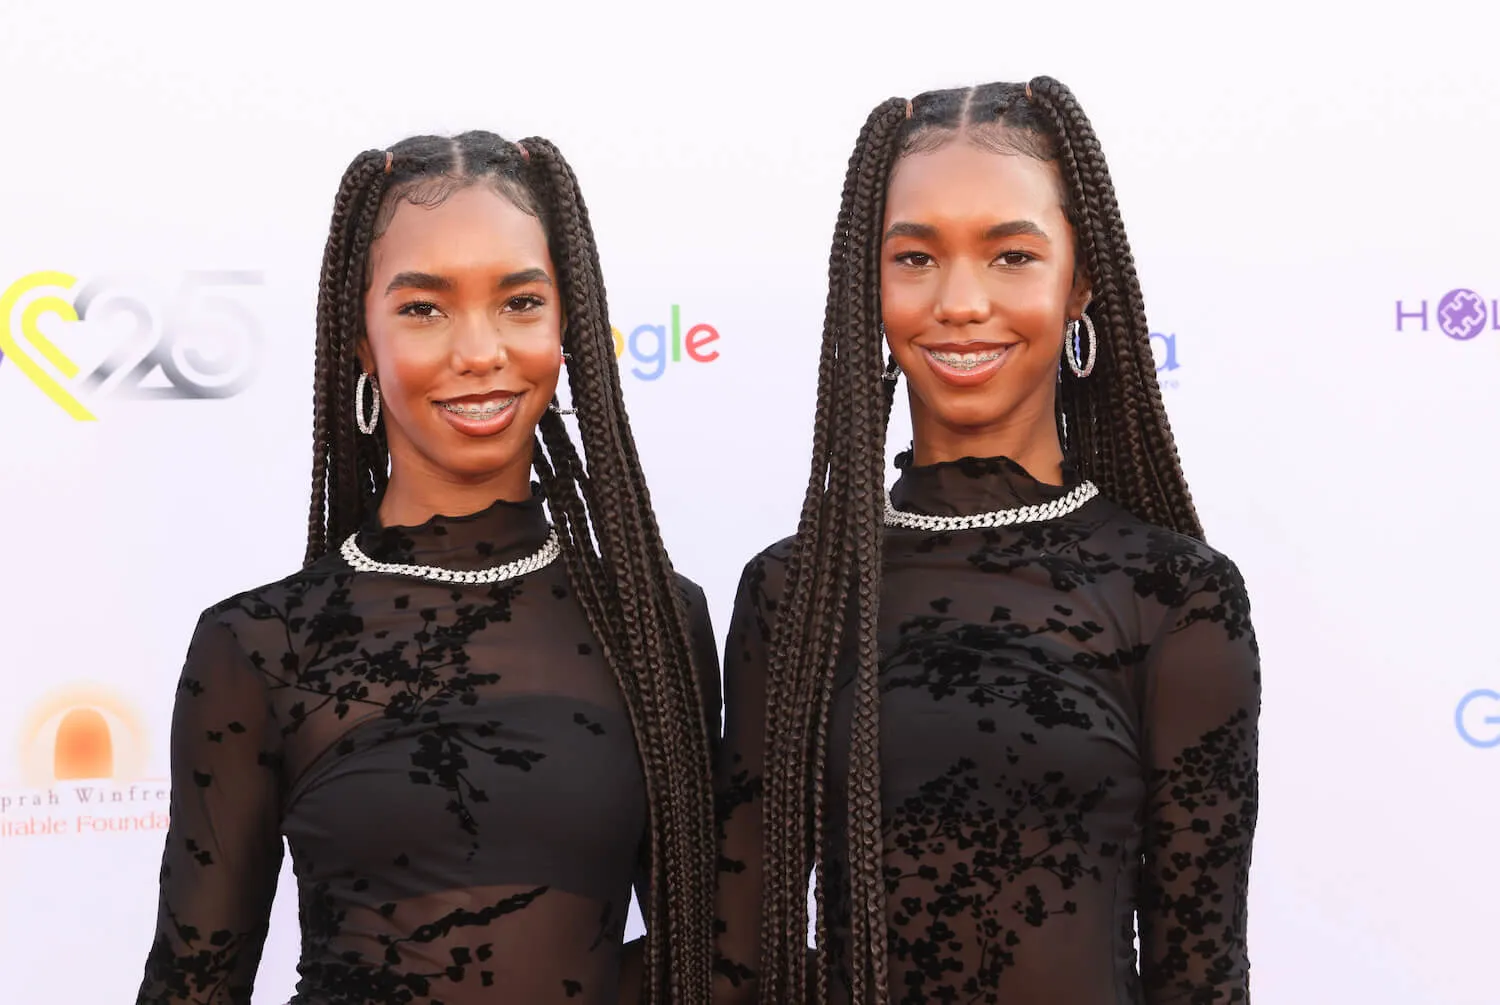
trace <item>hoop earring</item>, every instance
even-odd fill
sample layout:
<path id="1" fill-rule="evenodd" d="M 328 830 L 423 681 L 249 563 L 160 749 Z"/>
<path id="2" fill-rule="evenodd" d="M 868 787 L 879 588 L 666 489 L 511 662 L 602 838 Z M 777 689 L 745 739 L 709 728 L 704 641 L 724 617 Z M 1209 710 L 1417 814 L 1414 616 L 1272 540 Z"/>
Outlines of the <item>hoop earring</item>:
<path id="1" fill-rule="evenodd" d="M 897 361 L 892 357 L 888 365 L 882 373 L 882 380 L 892 383 L 896 383 L 902 372 Z"/>
<path id="2" fill-rule="evenodd" d="M 1075 376 L 1080 379 L 1088 377 L 1092 373 L 1097 361 L 1098 350 L 1096 329 L 1093 322 L 1085 312 L 1079 320 L 1069 321 L 1066 329 L 1065 354 L 1069 367 Z M 1087 331 L 1088 341 L 1088 352 L 1086 365 L 1079 357 L 1079 332 L 1080 320 Z"/>
<path id="3" fill-rule="evenodd" d="M 366 373 L 361 372 L 356 385 L 355 394 L 355 403 L 356 422 L 360 432 L 366 435 L 373 434 L 380 415 L 381 407 L 381 393 L 377 382 Z M 364 396 L 364 389 L 368 383 L 372 392 L 373 402 L 371 413 L 367 421 L 365 417 L 363 404 Z"/>

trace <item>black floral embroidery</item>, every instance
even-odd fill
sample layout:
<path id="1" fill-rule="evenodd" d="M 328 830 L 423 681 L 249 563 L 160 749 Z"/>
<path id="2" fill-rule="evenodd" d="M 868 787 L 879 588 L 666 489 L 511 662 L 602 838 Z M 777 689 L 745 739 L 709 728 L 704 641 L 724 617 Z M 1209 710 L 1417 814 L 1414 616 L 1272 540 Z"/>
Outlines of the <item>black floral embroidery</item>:
<path id="1" fill-rule="evenodd" d="M 354 573 L 330 557 L 281 582 L 235 597 L 205 612 L 179 685 L 174 732 L 174 809 L 163 861 L 160 920 L 137 1001 L 154 1005 L 239 1005 L 250 1001 L 285 840 L 296 867 L 302 934 L 297 1001 L 326 1005 L 469 1005 L 500 1000 L 613 1002 L 618 993 L 621 944 L 631 887 L 644 872 L 646 806 L 633 732 L 619 691 L 567 583 L 563 562 L 506 584 L 457 586 Z M 541 504 L 500 504 L 476 517 L 362 534 L 362 548 L 383 560 L 473 569 L 534 552 L 549 531 Z M 685 582 L 706 673 L 716 663 L 701 592 Z M 717 723 L 717 676 L 703 688 Z"/>
<path id="2" fill-rule="evenodd" d="M 1146 525 L 1102 499 L 1048 523 L 944 533 L 888 531 L 880 621 L 882 805 L 891 997 L 895 1002 L 1210 1003 L 1250 1001 L 1245 909 L 1257 800 L 1258 655 L 1244 585 L 1232 562 L 1203 544 Z M 757 865 L 762 737 L 775 723 L 748 723 L 760 699 L 791 542 L 781 542 L 760 555 L 745 569 L 726 652 L 725 684 L 731 728 L 720 754 L 719 809 L 726 850 L 721 866 L 721 972 L 742 986 L 755 976 L 754 930 L 761 920 Z M 892 495 L 901 508 L 940 516 L 1046 502 L 1067 490 L 1042 485 L 1004 458 L 905 470 Z M 843 837 L 853 669 L 843 666 L 834 685 L 826 797 L 831 950 L 837 968 L 849 926 Z"/>

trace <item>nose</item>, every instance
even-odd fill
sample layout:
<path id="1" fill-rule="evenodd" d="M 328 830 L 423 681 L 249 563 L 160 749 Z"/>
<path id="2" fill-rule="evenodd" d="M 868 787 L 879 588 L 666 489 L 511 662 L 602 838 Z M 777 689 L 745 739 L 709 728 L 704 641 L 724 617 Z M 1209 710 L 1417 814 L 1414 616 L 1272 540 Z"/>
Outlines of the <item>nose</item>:
<path id="1" fill-rule="evenodd" d="M 505 342 L 492 317 L 488 316 L 488 312 L 477 312 L 466 315 L 452 328 L 451 345 L 451 365 L 456 372 L 467 374 L 487 374 L 504 367 L 508 359 Z"/>
<path id="2" fill-rule="evenodd" d="M 942 323 L 950 325 L 978 324 L 989 320 L 992 312 L 992 305 L 982 277 L 983 266 L 959 261 L 951 264 L 941 272 L 941 282 L 934 310 L 936 319 Z"/>

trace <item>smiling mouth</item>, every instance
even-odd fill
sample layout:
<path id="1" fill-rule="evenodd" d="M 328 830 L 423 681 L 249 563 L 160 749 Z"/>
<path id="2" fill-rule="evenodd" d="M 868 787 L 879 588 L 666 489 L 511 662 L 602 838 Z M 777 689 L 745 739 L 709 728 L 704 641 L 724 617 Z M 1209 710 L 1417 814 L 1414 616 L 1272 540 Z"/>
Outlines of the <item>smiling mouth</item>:
<path id="1" fill-rule="evenodd" d="M 520 394 L 508 394 L 479 400 L 461 401 L 440 401 L 435 403 L 441 408 L 454 414 L 465 418 L 483 420 L 495 417 L 512 407 L 519 398 Z"/>
<path id="2" fill-rule="evenodd" d="M 990 362 L 1000 359 L 1011 347 L 1007 345 L 992 349 L 967 352 L 948 352 L 930 349 L 924 350 L 931 358 L 947 367 L 960 371 L 969 371 Z"/>

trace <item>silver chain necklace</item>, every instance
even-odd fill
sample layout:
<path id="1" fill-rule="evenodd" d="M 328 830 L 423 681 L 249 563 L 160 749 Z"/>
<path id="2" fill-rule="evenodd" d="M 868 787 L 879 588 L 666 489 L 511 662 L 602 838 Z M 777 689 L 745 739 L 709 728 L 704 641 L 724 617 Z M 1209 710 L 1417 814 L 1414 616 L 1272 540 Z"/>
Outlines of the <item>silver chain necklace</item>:
<path id="1" fill-rule="evenodd" d="M 965 516 L 932 516 L 898 511 L 888 497 L 885 504 L 885 526 L 928 531 L 955 531 L 979 528 L 991 528 L 1056 519 L 1074 512 L 1100 493 L 1097 486 L 1090 481 L 1083 481 L 1063 496 L 1049 502 Z"/>
<path id="2" fill-rule="evenodd" d="M 452 570 L 426 566 L 378 562 L 365 555 L 356 543 L 356 535 L 350 535 L 341 547 L 341 556 L 354 570 L 418 578 L 441 583 L 490 584 L 517 578 L 544 568 L 557 559 L 562 551 L 555 529 L 550 532 L 540 550 L 529 556 L 495 567 L 476 570 Z"/>

